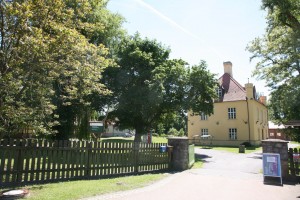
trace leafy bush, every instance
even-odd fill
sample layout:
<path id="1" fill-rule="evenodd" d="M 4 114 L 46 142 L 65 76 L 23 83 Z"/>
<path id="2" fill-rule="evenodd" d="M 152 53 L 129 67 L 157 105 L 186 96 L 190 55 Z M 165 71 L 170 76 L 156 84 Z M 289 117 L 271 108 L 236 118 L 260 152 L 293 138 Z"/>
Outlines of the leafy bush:
<path id="1" fill-rule="evenodd" d="M 241 142 L 241 145 L 245 145 L 245 147 L 252 147 L 251 143 L 247 142 L 243 142 L 242 144 Z"/>
<path id="2" fill-rule="evenodd" d="M 168 135 L 173 135 L 177 136 L 178 135 L 178 131 L 174 128 L 170 128 L 168 132 Z"/>
<path id="3" fill-rule="evenodd" d="M 181 128 L 178 132 L 178 136 L 182 136 L 181 137 L 185 135 L 185 133 L 183 129 Z"/>

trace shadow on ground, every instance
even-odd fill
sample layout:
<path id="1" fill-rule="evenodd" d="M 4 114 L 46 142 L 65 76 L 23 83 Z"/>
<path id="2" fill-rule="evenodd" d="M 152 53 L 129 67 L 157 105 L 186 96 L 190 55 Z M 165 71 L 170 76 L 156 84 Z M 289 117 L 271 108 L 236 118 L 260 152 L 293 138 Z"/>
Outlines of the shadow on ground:
<path id="1" fill-rule="evenodd" d="M 258 159 L 262 160 L 262 153 L 253 153 L 255 154 L 247 157 L 248 158 Z"/>
<path id="2" fill-rule="evenodd" d="M 205 159 L 209 158 L 213 158 L 212 157 L 204 154 L 195 153 L 195 161 L 200 161 L 200 160 L 205 163 L 206 163 L 210 162 Z"/>

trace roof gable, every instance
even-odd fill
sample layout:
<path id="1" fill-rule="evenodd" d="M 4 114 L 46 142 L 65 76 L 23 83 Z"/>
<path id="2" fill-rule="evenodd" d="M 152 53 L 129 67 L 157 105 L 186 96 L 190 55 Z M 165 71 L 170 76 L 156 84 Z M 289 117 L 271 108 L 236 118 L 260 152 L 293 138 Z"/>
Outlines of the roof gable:
<path id="1" fill-rule="evenodd" d="M 227 73 L 224 73 L 219 79 L 218 81 L 220 86 L 222 89 L 222 97 L 220 100 L 221 102 L 232 101 L 245 100 L 246 98 L 246 91 L 244 87 L 242 86 L 234 79 Z"/>

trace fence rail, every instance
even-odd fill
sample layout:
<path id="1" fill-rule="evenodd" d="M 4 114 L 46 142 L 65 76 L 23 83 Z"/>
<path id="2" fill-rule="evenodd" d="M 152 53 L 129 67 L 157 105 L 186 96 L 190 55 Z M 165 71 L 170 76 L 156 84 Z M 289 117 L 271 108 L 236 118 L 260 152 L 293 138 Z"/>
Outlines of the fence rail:
<path id="1" fill-rule="evenodd" d="M 289 163 L 289 174 L 295 177 L 300 176 L 300 159 L 299 155 L 300 153 L 300 149 L 295 148 L 293 149 L 294 148 L 289 148 L 288 154 L 289 158 L 288 157 Z"/>
<path id="2" fill-rule="evenodd" d="M 169 170 L 170 156 L 166 153 L 160 153 L 159 147 L 166 144 L 150 144 L 127 142 L 129 143 L 73 141 L 58 141 L 36 140 L 6 140 L 2 139 L 0 142 L 0 186 L 4 187 L 14 185 L 35 183 L 59 181 L 77 179 L 86 179 L 99 178 L 107 176 L 120 175 L 152 171 Z"/>

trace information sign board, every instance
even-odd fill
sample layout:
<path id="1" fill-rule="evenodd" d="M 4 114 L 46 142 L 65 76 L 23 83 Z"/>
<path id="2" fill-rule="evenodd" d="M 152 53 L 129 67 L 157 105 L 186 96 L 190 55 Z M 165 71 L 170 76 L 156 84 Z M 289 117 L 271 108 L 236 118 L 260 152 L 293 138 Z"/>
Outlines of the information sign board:
<path id="1" fill-rule="evenodd" d="M 275 177 L 279 177 L 281 181 L 281 185 L 282 183 L 281 165 L 280 156 L 280 154 L 268 153 L 263 153 L 263 173 L 264 177 L 266 176 Z"/>
<path id="2" fill-rule="evenodd" d="M 90 122 L 90 131 L 93 133 L 102 133 L 104 129 L 103 124 L 103 122 Z"/>

